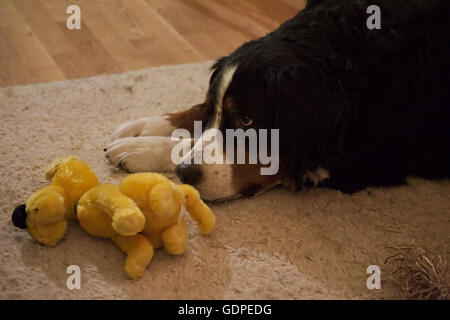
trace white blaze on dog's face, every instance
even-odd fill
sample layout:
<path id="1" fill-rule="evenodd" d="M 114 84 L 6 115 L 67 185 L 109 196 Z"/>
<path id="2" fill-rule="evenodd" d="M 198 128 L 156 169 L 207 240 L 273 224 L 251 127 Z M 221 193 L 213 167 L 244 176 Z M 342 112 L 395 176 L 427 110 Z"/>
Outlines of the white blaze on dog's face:
<path id="1" fill-rule="evenodd" d="M 209 95 L 212 111 L 209 118 L 207 130 L 198 138 L 190 152 L 181 161 L 186 164 L 178 166 L 176 172 L 182 181 L 192 185 L 199 190 L 202 197 L 207 200 L 228 199 L 237 197 L 242 195 L 251 196 L 280 183 L 281 179 L 279 174 L 268 176 L 261 175 L 260 170 L 262 166 L 260 163 L 248 164 L 249 154 L 249 147 L 245 144 L 245 156 L 246 160 L 244 164 L 239 164 L 234 161 L 227 161 L 226 154 L 225 131 L 228 127 L 224 126 L 225 108 L 229 108 L 233 99 L 224 97 L 234 77 L 238 65 L 232 65 L 224 68 L 214 80 L 212 84 L 213 90 L 210 90 Z"/>
<path id="2" fill-rule="evenodd" d="M 224 96 L 227 89 L 238 66 L 234 65 L 223 70 L 219 77 L 215 80 L 216 92 L 215 97 L 211 97 L 213 102 L 213 111 L 208 122 L 208 130 L 205 131 L 200 138 L 198 138 L 190 152 L 183 158 L 182 163 L 186 163 L 191 164 L 189 170 L 194 170 L 194 174 L 198 177 L 192 179 L 189 172 L 181 172 L 180 167 L 177 167 L 177 173 L 181 180 L 194 186 L 200 193 L 204 199 L 209 200 L 231 198 L 237 195 L 238 192 L 233 185 L 233 174 L 232 165 L 225 163 L 225 156 L 224 152 L 218 152 L 219 148 L 214 148 L 214 158 L 218 161 L 209 162 L 211 161 L 203 161 L 203 153 L 213 146 L 213 144 L 222 142 L 216 140 L 217 136 L 214 130 L 218 130 L 222 122 Z"/>
<path id="3" fill-rule="evenodd" d="M 233 164 L 226 164 L 226 159 L 224 150 L 218 146 L 222 141 L 215 140 L 219 137 L 215 134 L 216 130 L 210 129 L 205 132 L 197 142 L 193 149 L 194 153 L 200 148 L 201 148 L 202 163 L 194 166 L 198 166 L 200 173 L 200 178 L 197 184 L 193 185 L 197 188 L 204 199 L 209 200 L 232 198 L 236 196 L 238 192 L 233 183 Z M 212 158 L 208 155 L 213 155 L 213 160 Z"/>

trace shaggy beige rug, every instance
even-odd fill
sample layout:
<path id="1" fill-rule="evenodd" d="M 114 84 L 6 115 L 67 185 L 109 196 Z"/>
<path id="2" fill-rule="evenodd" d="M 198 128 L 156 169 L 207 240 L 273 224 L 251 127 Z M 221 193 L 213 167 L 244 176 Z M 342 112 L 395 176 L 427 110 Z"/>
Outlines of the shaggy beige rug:
<path id="1" fill-rule="evenodd" d="M 125 255 L 109 241 L 90 237 L 74 221 L 62 242 L 54 248 L 45 247 L 34 242 L 26 231 L 14 228 L 10 220 L 12 210 L 38 188 L 45 185 L 44 170 L 52 159 L 68 154 L 78 155 L 93 167 L 103 182 L 118 182 L 125 174 L 107 164 L 102 149 L 109 141 L 112 132 L 120 123 L 140 117 L 181 110 L 202 100 L 208 83 L 209 62 L 196 64 L 170 66 L 76 80 L 0 89 L 0 173 L 2 180 L 0 187 L 0 299 L 120 299 L 292 299 L 357 298 L 371 299 L 399 297 L 399 291 L 386 280 L 384 260 L 389 254 L 388 247 L 410 242 L 411 239 L 448 259 L 450 235 L 450 183 L 446 181 L 430 181 L 414 178 L 405 186 L 386 188 L 373 188 L 351 195 L 324 189 L 307 189 L 295 195 L 282 188 L 276 188 L 257 198 L 211 204 L 217 218 L 217 229 L 211 237 L 201 237 L 191 222 L 189 226 L 189 249 L 183 256 L 174 257 L 161 250 L 157 252 L 144 277 L 136 282 L 129 280 L 123 270 Z M 68 290 L 66 286 L 66 267 L 77 264 L 81 269 L 81 290 Z M 369 290 L 366 285 L 368 265 L 378 265 L 381 269 L 381 290 Z"/>

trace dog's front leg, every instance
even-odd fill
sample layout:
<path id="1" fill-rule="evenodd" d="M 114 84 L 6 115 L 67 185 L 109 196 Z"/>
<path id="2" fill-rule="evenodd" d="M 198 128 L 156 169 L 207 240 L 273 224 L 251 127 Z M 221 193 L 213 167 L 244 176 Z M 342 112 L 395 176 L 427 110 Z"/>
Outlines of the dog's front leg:
<path id="1" fill-rule="evenodd" d="M 171 136 L 175 129 L 181 128 L 187 129 L 193 137 L 194 125 L 194 121 L 206 121 L 208 110 L 208 105 L 204 103 L 192 107 L 184 111 L 176 113 L 172 113 L 160 116 L 154 116 L 143 118 L 128 122 L 120 126 L 116 131 L 112 142 L 104 149 L 106 156 L 113 165 L 121 167 L 131 172 L 141 172 L 150 171 L 163 172 L 174 171 L 176 165 L 171 156 L 172 150 L 176 145 L 180 143 L 180 140 L 172 139 Z M 182 142 L 187 145 L 191 145 L 192 139 L 186 139 Z"/>
<path id="2" fill-rule="evenodd" d="M 158 116 L 153 116 L 142 118 L 124 123 L 117 128 L 113 135 L 113 140 L 117 140 L 123 138 L 132 137 L 155 136 L 170 136 L 177 127 L 171 123 L 169 115 L 160 115 Z"/>
<path id="3" fill-rule="evenodd" d="M 131 121 L 123 124 L 117 128 L 113 135 L 113 140 L 129 137 L 158 136 L 170 136 L 175 129 L 180 128 L 184 128 L 193 133 L 194 125 L 194 121 L 202 121 L 205 119 L 208 108 L 205 104 L 198 104 L 184 111 L 176 113 L 170 113 L 163 115 L 146 117 Z"/>
<path id="4" fill-rule="evenodd" d="M 139 137 L 123 138 L 115 140 L 105 148 L 106 156 L 114 166 L 118 166 L 130 172 L 167 172 L 174 171 L 176 164 L 174 159 L 172 159 L 172 149 L 179 144 L 185 144 L 190 147 L 192 143 L 191 139 L 176 139 L 171 137 L 152 136 L 148 137 Z"/>

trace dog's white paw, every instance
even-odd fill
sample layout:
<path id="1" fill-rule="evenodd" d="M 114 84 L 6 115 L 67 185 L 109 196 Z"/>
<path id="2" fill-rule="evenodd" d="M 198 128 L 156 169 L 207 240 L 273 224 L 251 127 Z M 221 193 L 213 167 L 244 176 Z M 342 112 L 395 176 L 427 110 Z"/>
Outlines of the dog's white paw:
<path id="1" fill-rule="evenodd" d="M 161 172 L 174 171 L 175 165 L 171 159 L 171 151 L 174 145 L 179 142 L 173 140 L 169 137 L 151 136 L 153 137 L 135 137 L 118 139 L 109 144 L 104 150 L 106 153 L 105 155 L 113 165 L 118 166 L 130 172 L 136 172 L 157 171 Z"/>
<path id="2" fill-rule="evenodd" d="M 167 116 L 152 116 L 150 117 L 142 118 L 132 121 L 123 124 L 118 127 L 113 136 L 113 141 L 122 138 L 130 137 L 149 136 L 170 136 L 175 128 L 170 123 Z"/>

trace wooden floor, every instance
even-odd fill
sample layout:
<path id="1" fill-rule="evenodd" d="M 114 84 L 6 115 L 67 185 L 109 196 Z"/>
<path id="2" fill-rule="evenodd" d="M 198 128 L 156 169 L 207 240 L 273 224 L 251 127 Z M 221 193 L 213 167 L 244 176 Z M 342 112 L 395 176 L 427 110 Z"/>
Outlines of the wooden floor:
<path id="1" fill-rule="evenodd" d="M 217 58 L 228 54 L 245 41 L 262 36 L 274 29 L 281 23 L 296 14 L 305 4 L 306 0 L 0 0 L 0 87 L 85 77 L 106 73 L 114 73 L 160 65 L 194 62 Z M 68 30 L 66 26 L 66 7 L 75 3 L 81 7 L 81 30 Z"/>

